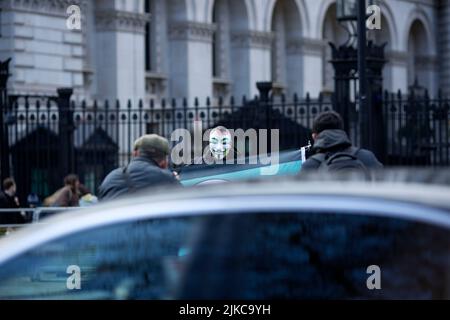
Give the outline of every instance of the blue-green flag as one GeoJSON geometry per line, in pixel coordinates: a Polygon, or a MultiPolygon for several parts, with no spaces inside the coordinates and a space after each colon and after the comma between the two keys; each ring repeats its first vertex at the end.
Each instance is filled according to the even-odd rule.
{"type": "MultiPolygon", "coordinates": [[[[279,152],[279,161],[275,164],[262,164],[259,157],[249,157],[245,158],[245,164],[231,164],[214,164],[210,165],[206,164],[190,165],[183,167],[179,173],[181,182],[185,186],[191,186],[210,181],[235,181],[258,178],[269,178],[275,176],[284,176],[297,175],[301,169],[302,161],[304,158],[304,150],[298,150],[279,152]]],[[[275,155],[271,155],[272,159],[275,155]]]]}

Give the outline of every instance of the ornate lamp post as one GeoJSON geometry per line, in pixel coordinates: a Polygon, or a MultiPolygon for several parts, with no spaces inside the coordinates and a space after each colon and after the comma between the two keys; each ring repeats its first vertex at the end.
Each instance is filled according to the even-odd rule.
{"type": "Polygon", "coordinates": [[[367,6],[375,4],[378,0],[337,0],[337,19],[340,24],[349,33],[349,39],[346,43],[339,46],[330,43],[332,50],[332,63],[335,70],[335,83],[334,108],[343,116],[345,129],[353,135],[352,139],[359,145],[373,150],[381,160],[385,157],[385,147],[383,143],[383,130],[384,122],[382,110],[382,71],[385,63],[384,50],[386,44],[379,45],[367,40],[366,32],[367,14],[367,6]]]}
{"type": "Polygon", "coordinates": [[[349,38],[346,45],[353,46],[357,37],[357,33],[355,21],[357,21],[357,0],[337,0],[336,5],[336,17],[341,26],[348,32],[349,38]]]}
{"type": "Polygon", "coordinates": [[[349,32],[351,40],[356,34],[357,40],[357,64],[359,88],[359,108],[360,112],[361,144],[364,147],[371,147],[370,136],[371,125],[367,101],[367,58],[366,51],[367,47],[366,30],[366,9],[367,4],[366,0],[337,0],[337,20],[342,23],[345,22],[349,22],[349,24],[353,30],[349,32]],[[356,26],[355,28],[354,22],[356,22],[356,26]]]}
{"type": "Polygon", "coordinates": [[[337,0],[336,4],[337,8],[337,20],[341,22],[344,21],[355,21],[357,18],[357,0],[337,0]]]}

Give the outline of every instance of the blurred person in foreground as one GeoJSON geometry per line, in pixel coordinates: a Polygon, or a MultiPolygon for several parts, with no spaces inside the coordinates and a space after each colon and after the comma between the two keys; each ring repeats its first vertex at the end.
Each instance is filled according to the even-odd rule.
{"type": "Polygon", "coordinates": [[[78,207],[79,205],[80,197],[90,192],[80,183],[78,176],[75,174],[68,174],[64,179],[64,187],[55,192],[52,196],[48,197],[44,202],[44,205],[48,206],[57,207],[78,207]]]}
{"type": "Polygon", "coordinates": [[[175,174],[168,170],[170,149],[168,140],[156,134],[151,134],[142,136],[134,142],[133,155],[133,159],[126,167],[113,170],[103,181],[99,189],[99,199],[102,201],[115,199],[124,195],[133,193],[137,191],[151,187],[162,186],[181,186],[175,174]]]}
{"type": "Polygon", "coordinates": [[[372,152],[365,149],[354,147],[347,134],[344,130],[343,120],[339,114],[333,111],[327,111],[319,114],[314,121],[312,131],[312,135],[314,142],[312,149],[313,155],[306,160],[302,165],[300,174],[307,173],[320,169],[324,171],[334,172],[343,171],[360,171],[366,173],[370,170],[383,168],[383,166],[372,152]]]}
{"type": "MultiPolygon", "coordinates": [[[[16,191],[17,189],[16,184],[13,178],[6,178],[3,182],[3,190],[0,191],[0,209],[19,209],[20,205],[18,197],[16,195],[16,191]]],[[[2,212],[0,215],[0,224],[21,224],[26,222],[25,217],[19,212],[2,212]]]]}

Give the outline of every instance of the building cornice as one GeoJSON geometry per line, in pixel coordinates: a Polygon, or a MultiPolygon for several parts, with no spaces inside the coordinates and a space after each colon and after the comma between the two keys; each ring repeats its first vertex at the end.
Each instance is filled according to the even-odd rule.
{"type": "Polygon", "coordinates": [[[150,15],[146,14],[123,11],[111,10],[97,11],[95,15],[96,29],[99,31],[113,31],[120,32],[141,33],[145,33],[145,26],[148,21],[150,21],[150,15]]]}
{"type": "MultiPolygon", "coordinates": [[[[410,53],[401,51],[387,51],[386,56],[387,60],[395,64],[404,64],[404,65],[408,64],[408,60],[410,56],[410,53]]],[[[439,62],[438,56],[434,55],[419,55],[415,57],[415,60],[417,64],[422,66],[434,68],[439,62]]]]}
{"type": "Polygon", "coordinates": [[[169,33],[170,39],[175,40],[195,41],[211,43],[213,38],[213,35],[216,30],[216,26],[214,24],[193,22],[184,22],[180,23],[174,23],[170,25],[169,33]]]}
{"type": "Polygon", "coordinates": [[[297,39],[292,39],[288,41],[287,46],[287,54],[301,54],[312,55],[323,56],[324,49],[326,45],[326,41],[316,39],[308,38],[301,38],[297,39]]]}
{"type": "Polygon", "coordinates": [[[72,5],[77,5],[83,10],[86,6],[88,0],[0,0],[0,8],[5,11],[28,12],[37,12],[49,15],[63,16],[67,16],[67,9],[72,5]]]}
{"type": "Polygon", "coordinates": [[[408,62],[408,58],[409,56],[408,52],[398,51],[387,51],[386,54],[386,59],[394,63],[401,64],[405,64],[408,62]]]}
{"type": "Polygon", "coordinates": [[[232,33],[231,38],[232,45],[236,47],[255,48],[270,49],[272,45],[274,39],[274,35],[270,32],[252,31],[242,31],[240,32],[236,32],[232,33]]]}
{"type": "Polygon", "coordinates": [[[437,56],[433,55],[418,55],[420,56],[416,56],[416,63],[427,67],[434,67],[439,64],[438,63],[439,61],[437,56]]]}

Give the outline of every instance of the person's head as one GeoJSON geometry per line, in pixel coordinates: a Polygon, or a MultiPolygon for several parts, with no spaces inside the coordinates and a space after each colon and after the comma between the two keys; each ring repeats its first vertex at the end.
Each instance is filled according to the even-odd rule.
{"type": "Polygon", "coordinates": [[[217,159],[221,160],[226,157],[231,149],[232,139],[231,134],[224,126],[220,126],[211,130],[209,140],[209,144],[210,150],[213,156],[217,159]]]}
{"type": "Polygon", "coordinates": [[[163,169],[167,169],[169,165],[169,161],[168,157],[170,152],[170,148],[168,140],[156,134],[150,134],[140,137],[134,142],[133,157],[142,157],[153,160],[157,163],[159,167],[163,169]]]}
{"type": "Polygon", "coordinates": [[[344,126],[342,118],[337,112],[333,111],[326,111],[319,114],[315,119],[313,123],[312,134],[313,139],[316,140],[318,135],[322,132],[326,130],[343,130],[344,126]]]}
{"type": "Polygon", "coordinates": [[[8,194],[11,196],[15,195],[16,191],[16,186],[15,182],[13,178],[6,178],[3,182],[3,190],[8,194]]]}
{"type": "Polygon", "coordinates": [[[75,190],[79,187],[80,183],[78,176],[74,174],[68,174],[64,179],[64,185],[66,186],[70,186],[71,188],[71,189],[75,190]]]}

